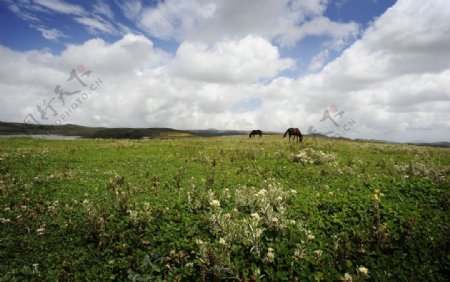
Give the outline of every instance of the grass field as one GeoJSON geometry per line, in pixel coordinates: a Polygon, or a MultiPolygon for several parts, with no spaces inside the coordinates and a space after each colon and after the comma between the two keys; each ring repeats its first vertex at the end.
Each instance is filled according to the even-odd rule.
{"type": "Polygon", "coordinates": [[[162,140],[41,140],[22,138],[0,139],[0,281],[33,280],[65,280],[204,281],[226,280],[247,281],[263,280],[315,281],[363,281],[447,281],[450,271],[449,241],[450,149],[324,139],[306,138],[302,145],[290,144],[278,135],[260,138],[237,137],[177,138],[162,140]]]}

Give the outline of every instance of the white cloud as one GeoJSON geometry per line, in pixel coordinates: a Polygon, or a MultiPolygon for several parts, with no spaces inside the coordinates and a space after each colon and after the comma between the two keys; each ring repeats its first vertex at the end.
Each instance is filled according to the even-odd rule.
{"type": "Polygon", "coordinates": [[[66,2],[62,0],[33,0],[33,2],[41,6],[53,11],[66,14],[82,15],[86,14],[86,12],[82,6],[71,4],[66,2]]]}
{"type": "Polygon", "coordinates": [[[244,37],[248,35],[262,36],[274,40],[283,45],[293,45],[307,35],[329,35],[335,40],[341,40],[356,36],[359,28],[356,23],[343,23],[333,22],[323,16],[328,1],[320,0],[297,1],[277,0],[250,0],[246,1],[234,0],[223,1],[213,0],[196,1],[192,0],[170,0],[158,3],[155,7],[147,7],[142,10],[140,26],[151,35],[164,39],[189,40],[198,40],[212,42],[227,38],[244,37]]]}
{"type": "Polygon", "coordinates": [[[118,32],[112,24],[104,20],[100,17],[81,17],[79,18],[74,18],[76,19],[74,20],[83,25],[87,28],[89,32],[93,34],[97,34],[98,32],[102,32],[108,34],[117,34],[118,32]]]}
{"type": "Polygon", "coordinates": [[[121,9],[126,18],[130,20],[134,21],[138,19],[140,14],[143,7],[143,5],[141,0],[131,0],[127,1],[116,1],[116,3],[121,9]]]}
{"type": "Polygon", "coordinates": [[[311,61],[308,67],[308,70],[314,72],[319,70],[325,65],[326,61],[328,58],[330,53],[328,49],[325,49],[321,51],[311,59],[311,61]]]}
{"type": "Polygon", "coordinates": [[[94,13],[106,16],[107,18],[112,19],[114,18],[114,13],[111,9],[111,8],[108,4],[108,3],[102,0],[97,0],[97,1],[93,6],[94,13]]]}
{"type": "Polygon", "coordinates": [[[198,27],[198,22],[202,19],[212,17],[215,9],[215,3],[203,3],[192,0],[187,0],[183,1],[179,0],[172,0],[174,1],[159,2],[156,7],[148,7],[143,10],[140,23],[141,27],[147,30],[152,35],[163,39],[180,38],[184,33],[198,27]]]}
{"type": "Polygon", "coordinates": [[[248,36],[240,40],[221,41],[214,44],[210,44],[194,42],[183,42],[178,49],[175,60],[172,61],[169,68],[172,73],[189,79],[213,82],[256,82],[260,79],[273,77],[283,70],[291,68],[295,65],[293,59],[281,59],[277,48],[268,41],[260,37],[248,36]]]}
{"type": "Polygon", "coordinates": [[[66,35],[61,31],[55,28],[47,29],[44,27],[37,27],[37,30],[39,30],[44,38],[54,41],[58,41],[59,38],[64,38],[69,37],[66,35]]]}

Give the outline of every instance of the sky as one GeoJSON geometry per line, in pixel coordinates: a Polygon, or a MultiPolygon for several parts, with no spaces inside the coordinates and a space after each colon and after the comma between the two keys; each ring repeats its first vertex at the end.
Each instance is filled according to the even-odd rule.
{"type": "Polygon", "coordinates": [[[226,0],[107,1],[47,0],[0,0],[0,121],[114,127],[169,127],[179,129],[220,129],[284,131],[289,127],[298,127],[304,133],[321,133],[329,136],[409,142],[427,142],[450,141],[450,7],[447,0],[226,0]]]}

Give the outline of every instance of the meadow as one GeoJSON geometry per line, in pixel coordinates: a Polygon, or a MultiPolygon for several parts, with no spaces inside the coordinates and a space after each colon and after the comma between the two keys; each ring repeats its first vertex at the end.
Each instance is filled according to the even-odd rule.
{"type": "Polygon", "coordinates": [[[109,280],[132,281],[366,281],[447,281],[450,273],[449,239],[450,149],[306,137],[302,144],[289,143],[278,135],[251,139],[245,136],[204,138],[198,137],[139,140],[39,140],[28,138],[0,138],[0,281],[40,280],[45,281],[102,281],[109,280]]]}

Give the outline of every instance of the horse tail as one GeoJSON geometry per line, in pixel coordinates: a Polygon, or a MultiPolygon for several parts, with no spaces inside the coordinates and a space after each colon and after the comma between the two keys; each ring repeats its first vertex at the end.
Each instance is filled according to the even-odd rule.
{"type": "Polygon", "coordinates": [[[289,129],[287,129],[287,130],[283,136],[283,138],[286,137],[287,133],[288,135],[289,129]]]}

